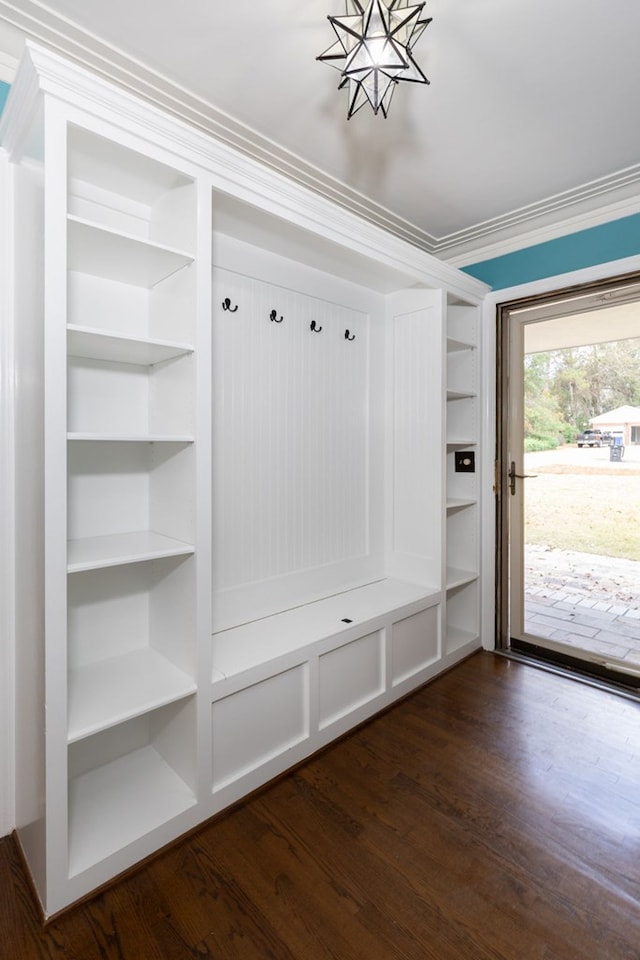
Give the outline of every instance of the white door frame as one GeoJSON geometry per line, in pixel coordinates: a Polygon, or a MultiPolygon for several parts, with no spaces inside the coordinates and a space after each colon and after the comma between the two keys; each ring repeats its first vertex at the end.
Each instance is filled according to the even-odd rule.
{"type": "Polygon", "coordinates": [[[15,381],[13,334],[13,226],[12,173],[5,151],[0,151],[0,296],[0,837],[9,833],[15,825],[14,785],[15,773],[15,705],[14,682],[15,673],[14,566],[14,523],[15,501],[14,474],[14,398],[15,381]]]}
{"type": "Polygon", "coordinates": [[[496,575],[496,498],[497,388],[497,333],[496,318],[498,305],[525,298],[554,293],[567,288],[622,276],[640,271],[640,255],[596,265],[580,270],[561,274],[524,284],[501,289],[489,293],[485,299],[483,309],[483,381],[482,385],[483,451],[481,463],[483,492],[482,541],[482,637],[483,649],[496,650],[496,590],[498,585],[496,575]]]}

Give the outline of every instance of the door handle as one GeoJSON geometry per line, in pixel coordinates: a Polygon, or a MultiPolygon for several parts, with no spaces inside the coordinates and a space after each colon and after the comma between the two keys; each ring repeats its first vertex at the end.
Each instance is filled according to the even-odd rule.
{"type": "Polygon", "coordinates": [[[537,478],[538,475],[531,475],[527,474],[521,475],[516,473],[516,464],[513,460],[508,474],[509,480],[509,487],[511,495],[515,495],[516,491],[516,479],[537,478]]]}

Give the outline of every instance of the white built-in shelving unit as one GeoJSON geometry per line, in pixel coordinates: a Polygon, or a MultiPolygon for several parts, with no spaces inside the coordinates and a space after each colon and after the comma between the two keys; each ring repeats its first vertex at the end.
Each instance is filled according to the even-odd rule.
{"type": "Polygon", "coordinates": [[[67,416],[67,454],[51,464],[51,484],[64,483],[67,497],[60,497],[60,513],[66,516],[67,549],[66,624],[60,624],[60,650],[67,662],[68,875],[71,880],[150,832],[155,818],[163,824],[197,804],[196,695],[197,640],[194,613],[197,560],[195,556],[197,460],[195,362],[198,340],[196,316],[197,186],[192,176],[68,121],[59,164],[66,162],[66,229],[61,233],[60,260],[66,259],[66,285],[58,284],[59,304],[52,303],[57,323],[66,312],[66,329],[51,330],[52,367],[60,344],[66,349],[67,389],[55,389],[47,400],[67,416]]]}
{"type": "Polygon", "coordinates": [[[480,456],[480,322],[478,305],[449,300],[446,310],[446,524],[445,575],[446,589],[445,612],[445,641],[447,653],[451,654],[477,645],[480,633],[480,597],[479,592],[480,564],[480,501],[479,478],[480,456]]]}
{"type": "Polygon", "coordinates": [[[13,168],[16,331],[16,595],[17,753],[17,833],[46,915],[59,911],[393,702],[478,647],[480,492],[476,475],[453,470],[455,451],[479,451],[479,309],[484,287],[231,149],[35,45],[28,45],[0,129],[13,168]]]}

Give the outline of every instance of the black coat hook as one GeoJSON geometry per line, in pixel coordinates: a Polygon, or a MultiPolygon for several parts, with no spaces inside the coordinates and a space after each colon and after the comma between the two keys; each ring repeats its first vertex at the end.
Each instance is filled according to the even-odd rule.
{"type": "Polygon", "coordinates": [[[281,315],[279,319],[277,319],[277,313],[275,309],[273,309],[270,314],[270,320],[273,322],[277,323],[281,323],[283,322],[283,318],[281,315]]]}
{"type": "Polygon", "coordinates": [[[312,320],[310,324],[310,329],[312,332],[316,332],[318,333],[322,331],[322,326],[317,326],[315,320],[312,320]]]}
{"type": "Polygon", "coordinates": [[[223,311],[236,312],[239,307],[236,305],[232,307],[230,298],[226,297],[222,303],[222,307],[223,311]]]}
{"type": "Polygon", "coordinates": [[[348,328],[347,330],[346,328],[344,337],[346,341],[351,341],[355,340],[355,334],[350,334],[350,332],[348,328]]]}

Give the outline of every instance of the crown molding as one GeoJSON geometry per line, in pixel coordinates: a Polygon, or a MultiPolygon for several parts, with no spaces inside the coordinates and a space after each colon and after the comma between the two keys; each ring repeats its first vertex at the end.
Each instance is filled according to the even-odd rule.
{"type": "Polygon", "coordinates": [[[457,267],[503,255],[640,212],[640,164],[547,199],[539,204],[527,206],[490,221],[478,224],[468,230],[441,239],[437,245],[438,255],[457,267]],[[566,212],[567,216],[557,217],[560,211],[566,212]]]}
{"type": "Polygon", "coordinates": [[[29,119],[40,108],[42,94],[100,117],[125,131],[136,130],[136,136],[186,163],[207,171],[213,189],[274,215],[278,222],[300,228],[319,240],[343,246],[362,263],[373,264],[380,282],[383,273],[397,284],[408,286],[421,285],[427,275],[431,284],[443,285],[462,296],[482,298],[488,287],[480,281],[463,274],[455,268],[331,199],[235,148],[137,96],[43,46],[28,39],[22,62],[0,123],[0,138],[9,155],[15,159],[26,150],[40,149],[28,139],[29,119]]]}
{"type": "Polygon", "coordinates": [[[526,229],[526,221],[522,221],[520,226],[505,230],[504,235],[485,244],[479,244],[473,241],[458,248],[453,248],[453,255],[441,256],[451,265],[460,268],[475,263],[504,256],[517,251],[566,236],[629,216],[640,213],[640,192],[636,188],[629,198],[585,209],[581,212],[575,212],[559,221],[554,221],[542,226],[526,229]]]}
{"type": "Polygon", "coordinates": [[[640,195],[640,164],[458,231],[438,237],[425,231],[270,140],[184,88],[63,17],[38,0],[0,0],[0,16],[22,34],[120,87],[289,179],[330,200],[390,234],[453,266],[460,266],[507,253],[627,214],[615,209],[636,213],[640,195]]]}
{"type": "Polygon", "coordinates": [[[5,53],[0,50],[0,81],[8,84],[12,83],[17,69],[18,63],[17,59],[5,53]]]}
{"type": "Polygon", "coordinates": [[[31,39],[165,111],[316,192],[423,250],[430,253],[437,240],[427,233],[285,149],[184,88],[92,34],[84,31],[37,0],[22,0],[18,3],[0,0],[0,16],[31,39]]]}

